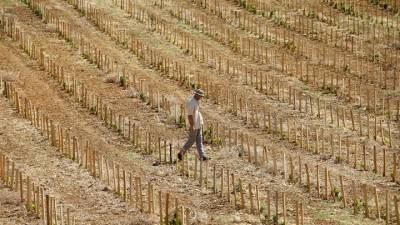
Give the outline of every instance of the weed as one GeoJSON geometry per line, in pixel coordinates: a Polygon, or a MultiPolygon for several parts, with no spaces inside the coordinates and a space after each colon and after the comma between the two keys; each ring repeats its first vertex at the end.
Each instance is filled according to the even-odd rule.
{"type": "Polygon", "coordinates": [[[289,176],[289,181],[293,181],[294,179],[294,177],[291,173],[289,176]]]}
{"type": "Polygon", "coordinates": [[[265,214],[267,210],[267,206],[263,204],[260,206],[260,214],[264,215],[265,214]]]}
{"type": "Polygon", "coordinates": [[[210,128],[204,130],[203,132],[203,136],[205,141],[208,142],[212,143],[213,135],[213,128],[210,127],[210,128]]]}
{"type": "Polygon", "coordinates": [[[350,68],[349,65],[346,64],[343,68],[343,70],[346,74],[346,72],[350,72],[350,68]]]}
{"type": "Polygon", "coordinates": [[[339,198],[340,196],[340,190],[336,187],[334,187],[331,191],[332,196],[336,197],[334,198],[339,198]]]}
{"type": "Polygon", "coordinates": [[[220,137],[215,136],[214,133],[213,128],[209,128],[203,131],[203,136],[206,143],[212,144],[216,146],[222,146],[224,142],[224,139],[220,137]]]}
{"type": "Polygon", "coordinates": [[[191,81],[192,82],[189,82],[190,87],[194,89],[198,89],[199,88],[197,84],[196,86],[196,83],[191,81]]]}
{"type": "Polygon", "coordinates": [[[336,156],[335,160],[335,164],[336,163],[338,164],[342,162],[342,158],[340,156],[336,156]]]}
{"type": "Polygon", "coordinates": [[[184,117],[185,116],[180,115],[178,119],[178,126],[179,128],[183,128],[186,127],[186,121],[184,117]]]}
{"type": "Polygon", "coordinates": [[[42,11],[41,13],[40,9],[35,9],[34,12],[37,16],[42,17],[42,11]]]}
{"type": "Polygon", "coordinates": [[[353,204],[354,208],[355,207],[357,213],[359,210],[360,210],[363,204],[361,199],[356,199],[353,204]]]}
{"type": "Polygon", "coordinates": [[[90,109],[90,113],[93,114],[97,113],[96,112],[96,106],[92,106],[90,109]]]}
{"type": "Polygon", "coordinates": [[[274,11],[270,11],[268,16],[270,20],[274,15],[274,11]]]}
{"type": "Polygon", "coordinates": [[[234,189],[235,192],[240,192],[241,190],[241,188],[239,184],[237,184],[234,189]]]}
{"type": "Polygon", "coordinates": [[[125,87],[127,86],[127,78],[125,76],[121,76],[120,79],[119,84],[120,82],[120,86],[125,87]]]}
{"type": "Polygon", "coordinates": [[[147,100],[147,98],[143,92],[139,92],[139,98],[142,102],[146,102],[147,100]]]}
{"type": "Polygon", "coordinates": [[[32,203],[31,208],[34,212],[36,209],[36,204],[34,203],[32,203]]]}
{"type": "Polygon", "coordinates": [[[183,224],[181,218],[179,218],[177,212],[174,212],[173,216],[172,217],[168,222],[169,225],[181,225],[183,224]]]}
{"type": "Polygon", "coordinates": [[[391,172],[390,177],[391,177],[394,182],[396,178],[393,172],[391,172]]]}
{"type": "Polygon", "coordinates": [[[377,53],[376,52],[373,56],[373,59],[371,60],[379,62],[380,60],[380,55],[377,53]]]}
{"type": "Polygon", "coordinates": [[[274,225],[278,225],[279,221],[279,219],[278,215],[273,215],[272,220],[274,225]]]}
{"type": "Polygon", "coordinates": [[[251,13],[256,14],[257,12],[256,8],[254,7],[256,6],[250,5],[249,5],[248,9],[251,13]]]}
{"type": "Polygon", "coordinates": [[[215,146],[219,146],[219,147],[223,146],[224,140],[223,138],[218,137],[214,137],[214,140],[213,138],[212,142],[215,146]]]}
{"type": "Polygon", "coordinates": [[[313,10],[311,10],[307,12],[307,17],[314,18],[316,15],[315,11],[313,10]]]}
{"type": "Polygon", "coordinates": [[[285,42],[283,47],[288,49],[289,50],[294,51],[296,48],[296,46],[295,46],[293,41],[287,41],[285,42]]]}
{"type": "Polygon", "coordinates": [[[238,0],[237,3],[238,3],[240,7],[246,7],[246,0],[238,0]]]}

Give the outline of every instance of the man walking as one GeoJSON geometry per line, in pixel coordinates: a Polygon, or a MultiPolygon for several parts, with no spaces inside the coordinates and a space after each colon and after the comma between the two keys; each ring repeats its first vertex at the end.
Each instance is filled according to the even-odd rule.
{"type": "Polygon", "coordinates": [[[196,142],[196,145],[200,160],[205,161],[210,159],[205,155],[203,143],[202,131],[203,119],[200,110],[200,101],[203,96],[204,98],[204,91],[200,89],[196,89],[194,95],[194,96],[190,98],[186,105],[187,109],[189,125],[189,135],[188,139],[183,148],[178,154],[178,160],[182,160],[184,156],[191,146],[196,142]]]}

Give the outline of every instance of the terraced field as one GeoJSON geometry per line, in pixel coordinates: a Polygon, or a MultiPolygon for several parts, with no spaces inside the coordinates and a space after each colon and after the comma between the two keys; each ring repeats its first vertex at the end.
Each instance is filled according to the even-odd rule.
{"type": "Polygon", "coordinates": [[[400,178],[400,24],[399,1],[335,0],[150,0],[2,0],[0,4],[0,212],[0,224],[150,224],[173,225],[208,224],[400,224],[399,204],[400,178]],[[204,119],[203,132],[206,151],[212,160],[202,162],[193,148],[183,161],[177,160],[177,154],[185,143],[188,133],[186,102],[199,87],[207,93],[200,103],[204,119]]]}

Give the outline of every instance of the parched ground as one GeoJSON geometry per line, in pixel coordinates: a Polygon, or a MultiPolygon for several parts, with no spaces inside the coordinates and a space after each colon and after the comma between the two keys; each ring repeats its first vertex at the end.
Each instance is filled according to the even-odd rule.
{"type": "MultiPolygon", "coordinates": [[[[173,165],[155,163],[156,159],[134,149],[131,143],[106,127],[103,122],[83,109],[48,76],[35,60],[31,60],[13,40],[0,30],[0,76],[5,80],[13,82],[16,87],[38,107],[70,132],[88,140],[95,149],[130,171],[133,175],[143,177],[143,183],[152,182],[164,191],[172,191],[179,200],[196,212],[192,222],[198,224],[270,224],[258,216],[236,207],[210,189],[199,187],[198,182],[179,174],[173,165]]],[[[64,157],[51,146],[48,140],[27,121],[17,114],[3,95],[0,99],[0,150],[8,155],[27,174],[37,182],[47,186],[49,192],[57,198],[76,215],[77,224],[158,224],[158,217],[142,213],[132,205],[124,202],[101,181],[92,177],[84,168],[64,157]]],[[[183,145],[187,130],[179,128],[165,112],[157,112],[137,98],[131,98],[129,90],[125,90],[117,84],[105,81],[114,74],[107,74],[85,59],[80,52],[60,36],[53,25],[46,24],[27,6],[14,0],[0,1],[1,12],[16,18],[20,26],[48,53],[66,68],[65,75],[73,75],[84,83],[88,89],[99,96],[118,113],[130,118],[138,124],[174,139],[179,146],[183,145]]],[[[271,189],[288,192],[289,196],[304,201],[304,224],[384,224],[383,219],[376,219],[373,199],[370,200],[372,218],[364,218],[362,212],[354,216],[351,207],[343,208],[341,201],[331,199],[325,200],[314,191],[308,194],[305,187],[285,180],[281,175],[273,176],[270,169],[256,166],[239,157],[240,148],[234,147],[232,152],[225,146],[206,145],[206,150],[212,158],[210,164],[228,168],[245,183],[258,184],[264,205],[266,191],[271,189]]],[[[323,119],[301,112],[282,102],[275,96],[269,96],[235,78],[222,74],[187,53],[152,30],[146,29],[146,25],[130,17],[110,0],[88,0],[95,6],[105,10],[113,20],[165,54],[187,65],[188,70],[209,74],[210,79],[251,98],[259,104],[269,104],[279,114],[317,126],[323,126],[323,119]]],[[[245,123],[243,119],[227,112],[211,100],[205,99],[201,106],[206,120],[220,121],[221,125],[234,128],[258,139],[260,144],[295,157],[301,156],[303,161],[328,167],[332,171],[346,176],[345,187],[350,187],[352,179],[358,184],[367,183],[376,186],[380,192],[388,191],[397,195],[400,189],[399,183],[393,182],[387,177],[344,163],[338,164],[334,158],[326,155],[316,155],[266,132],[262,129],[245,123]]],[[[168,94],[172,102],[179,104],[191,96],[192,90],[185,89],[177,82],[162,76],[154,67],[145,63],[102,31],[65,0],[44,0],[47,6],[73,25],[76,30],[99,46],[121,63],[136,71],[152,85],[158,87],[160,91],[168,94]]],[[[181,4],[186,8],[209,16],[209,20],[233,28],[241,37],[259,39],[254,35],[216,16],[206,9],[196,6],[189,0],[167,0],[163,8],[144,0],[135,2],[160,15],[174,26],[187,31],[239,62],[262,71],[283,76],[293,85],[304,88],[308,92],[336,102],[341,106],[349,107],[359,111],[363,118],[373,115],[370,111],[360,108],[331,93],[327,93],[312,85],[280,72],[266,64],[258,63],[243,55],[236,52],[229,46],[174,17],[169,11],[173,4],[181,4]]],[[[0,184],[0,224],[40,224],[40,220],[29,213],[19,201],[18,195],[0,184]]],[[[400,141],[400,123],[392,119],[392,136],[394,147],[388,149],[388,153],[397,152],[400,141]]],[[[361,140],[365,140],[355,132],[329,124],[327,129],[361,140]]],[[[220,0],[227,4],[227,10],[238,11],[246,13],[245,9],[227,0],[220,0]]],[[[389,91],[377,86],[388,97],[395,99],[400,95],[398,89],[389,91]]],[[[289,224],[295,224],[293,203],[288,208],[289,224]]],[[[321,46],[325,45],[304,35],[304,42],[321,46]]],[[[390,42],[383,42],[375,48],[381,51],[389,46],[390,42]]],[[[367,140],[369,144],[377,145],[379,149],[387,147],[374,140],[367,140]]],[[[390,223],[395,224],[394,209],[392,204],[390,223]]],[[[271,1],[271,7],[282,7],[279,1],[271,1]]],[[[326,12],[330,7],[322,4],[320,10],[326,12]]],[[[384,211],[384,199],[380,199],[382,216],[384,211]]],[[[344,13],[336,13],[337,18],[347,18],[344,13]]],[[[287,14],[289,18],[296,9],[288,9],[287,14]]],[[[370,63],[372,68],[381,68],[379,64],[370,63]]],[[[303,60],[313,62],[313,58],[304,56],[303,60]]],[[[359,56],[346,52],[353,60],[359,56]]],[[[319,21],[322,27],[330,27],[327,23],[319,21]]],[[[247,12],[250,18],[260,17],[247,12]]],[[[267,26],[274,26],[271,21],[266,21],[267,26]]],[[[280,48],[268,42],[270,48],[280,48]]],[[[368,158],[373,155],[368,148],[368,158]]],[[[306,178],[303,171],[303,183],[306,178]]],[[[366,36],[359,35],[360,40],[366,36]]],[[[351,198],[348,192],[348,203],[351,198]]],[[[313,4],[319,1],[309,1],[313,4]]]]}

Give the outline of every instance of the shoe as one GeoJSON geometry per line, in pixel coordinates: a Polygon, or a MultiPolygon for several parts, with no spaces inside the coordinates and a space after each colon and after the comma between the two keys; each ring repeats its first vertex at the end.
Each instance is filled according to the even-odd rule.
{"type": "Polygon", "coordinates": [[[183,153],[181,152],[180,151],[177,155],[178,160],[181,161],[183,160],[183,153]]]}
{"type": "Polygon", "coordinates": [[[204,157],[201,157],[201,161],[206,161],[211,160],[211,158],[206,156],[202,156],[204,157]]]}

